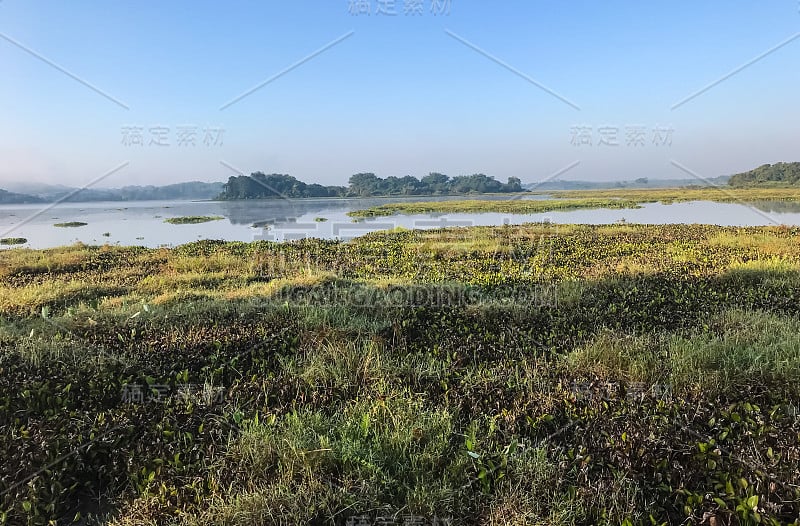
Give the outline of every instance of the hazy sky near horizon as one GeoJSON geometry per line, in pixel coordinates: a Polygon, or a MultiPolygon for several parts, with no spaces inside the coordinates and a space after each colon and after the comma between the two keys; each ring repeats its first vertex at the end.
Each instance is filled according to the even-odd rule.
{"type": "Polygon", "coordinates": [[[503,180],[513,175],[527,182],[542,181],[567,168],[560,179],[600,180],[691,177],[681,166],[703,178],[732,173],[770,162],[800,160],[800,4],[795,0],[631,3],[612,1],[345,0],[144,2],[0,0],[0,159],[0,182],[21,181],[85,185],[124,164],[122,168],[94,184],[98,187],[224,180],[235,171],[288,173],[308,182],[344,185],[351,174],[368,171],[384,176],[487,173],[503,180]]]}

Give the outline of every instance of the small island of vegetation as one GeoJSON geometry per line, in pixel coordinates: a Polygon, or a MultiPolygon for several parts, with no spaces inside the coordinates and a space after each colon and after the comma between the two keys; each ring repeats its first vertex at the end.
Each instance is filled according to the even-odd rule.
{"type": "Polygon", "coordinates": [[[8,238],[0,238],[0,245],[18,245],[27,243],[28,240],[26,238],[18,237],[12,237],[8,238]]]}
{"type": "Polygon", "coordinates": [[[80,227],[88,225],[88,223],[82,222],[75,221],[71,222],[57,223],[53,225],[54,227],[65,228],[69,228],[80,227]]]}
{"type": "Polygon", "coordinates": [[[184,216],[182,217],[169,218],[164,220],[165,223],[180,225],[187,224],[196,224],[220,220],[225,218],[221,216],[184,216]]]}

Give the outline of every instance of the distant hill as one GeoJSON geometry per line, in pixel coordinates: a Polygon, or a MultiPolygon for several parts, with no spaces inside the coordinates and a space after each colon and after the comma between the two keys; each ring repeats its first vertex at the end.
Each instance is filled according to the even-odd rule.
{"type": "Polygon", "coordinates": [[[121,188],[120,191],[124,198],[129,200],[156,199],[211,199],[217,196],[223,189],[224,183],[220,182],[205,183],[205,182],[195,181],[191,182],[179,183],[162,186],[129,186],[121,188]]]}
{"type": "Polygon", "coordinates": [[[6,186],[20,192],[27,192],[28,198],[39,200],[25,202],[52,202],[62,200],[66,202],[117,201],[160,200],[205,200],[215,198],[223,189],[223,182],[214,182],[210,183],[196,181],[160,186],[128,186],[121,188],[87,188],[83,189],[57,185],[47,185],[35,183],[11,183],[6,186]]]}
{"type": "Polygon", "coordinates": [[[30,204],[45,203],[46,201],[38,197],[25,194],[15,193],[0,189],[0,204],[30,204]]]}
{"type": "Polygon", "coordinates": [[[800,186],[800,162],[781,162],[774,164],[765,164],[759,167],[749,171],[733,175],[728,183],[732,186],[741,187],[764,186],[768,187],[779,186],[800,186]]]}
{"type": "Polygon", "coordinates": [[[21,181],[11,181],[7,182],[3,182],[2,187],[11,192],[26,194],[34,196],[39,196],[45,194],[71,190],[72,188],[62,185],[56,185],[33,182],[21,181]]]}

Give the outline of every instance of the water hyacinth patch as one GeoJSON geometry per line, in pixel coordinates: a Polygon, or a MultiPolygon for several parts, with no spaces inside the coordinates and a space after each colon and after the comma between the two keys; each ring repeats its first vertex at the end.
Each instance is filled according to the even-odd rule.
{"type": "Polygon", "coordinates": [[[800,330],[800,228],[728,228],[708,226],[532,225],[376,233],[347,242],[306,239],[289,243],[200,241],[170,249],[81,245],[45,250],[0,251],[0,427],[4,430],[0,471],[0,515],[7,524],[93,521],[122,525],[173,522],[181,524],[336,523],[362,517],[449,518],[453,524],[516,523],[579,524],[749,523],[792,524],[798,513],[800,330]]]}

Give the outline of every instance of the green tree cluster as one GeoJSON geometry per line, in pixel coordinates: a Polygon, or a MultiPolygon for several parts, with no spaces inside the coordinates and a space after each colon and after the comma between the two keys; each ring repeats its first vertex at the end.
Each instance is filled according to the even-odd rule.
{"type": "Polygon", "coordinates": [[[256,172],[248,176],[232,176],[224,186],[219,198],[228,200],[273,198],[278,197],[300,198],[305,197],[360,197],[383,196],[444,195],[455,195],[475,193],[506,193],[523,191],[520,178],[510,177],[506,183],[502,183],[484,174],[450,177],[440,173],[431,173],[421,179],[412,176],[380,178],[373,173],[358,173],[350,177],[348,186],[327,186],[306,183],[286,174],[267,174],[256,172]]]}
{"type": "Polygon", "coordinates": [[[796,186],[800,185],[800,162],[782,162],[774,164],[765,164],[755,169],[746,172],[733,175],[729,180],[729,185],[737,187],[758,186],[796,186]]]}

